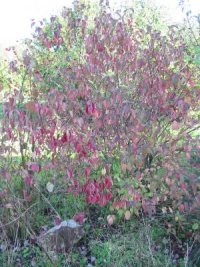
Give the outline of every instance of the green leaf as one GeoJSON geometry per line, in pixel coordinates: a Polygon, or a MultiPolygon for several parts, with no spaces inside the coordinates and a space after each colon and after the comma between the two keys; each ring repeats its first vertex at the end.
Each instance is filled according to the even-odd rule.
{"type": "Polygon", "coordinates": [[[119,216],[120,217],[124,216],[124,212],[121,208],[120,210],[117,211],[119,212],[117,212],[119,216]]]}
{"type": "Polygon", "coordinates": [[[71,159],[75,159],[77,154],[76,153],[72,153],[70,156],[71,159]]]}
{"type": "Polygon", "coordinates": [[[153,192],[148,192],[147,194],[146,192],[146,196],[151,198],[152,196],[153,198],[153,192]]]}
{"type": "Polygon", "coordinates": [[[194,223],[192,226],[193,231],[194,230],[197,230],[199,228],[199,224],[198,223],[194,223]]]}

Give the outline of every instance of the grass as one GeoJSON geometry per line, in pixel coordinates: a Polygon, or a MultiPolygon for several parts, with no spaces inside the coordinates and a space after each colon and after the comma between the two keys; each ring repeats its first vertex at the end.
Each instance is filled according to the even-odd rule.
{"type": "Polygon", "coordinates": [[[58,267],[63,266],[87,266],[93,259],[93,264],[90,266],[115,267],[122,267],[126,266],[143,267],[149,266],[150,267],[171,267],[175,266],[184,267],[190,265],[185,265],[184,259],[176,259],[175,256],[170,248],[171,247],[170,240],[164,239],[163,231],[154,234],[157,230],[157,226],[153,226],[149,223],[145,222],[139,223],[137,220],[124,224],[118,228],[108,227],[105,228],[101,231],[99,231],[105,222],[105,221],[98,224],[94,230],[89,229],[85,238],[76,246],[70,254],[60,254],[56,262],[52,263],[38,246],[30,244],[18,247],[12,252],[8,250],[0,254],[0,266],[4,267],[11,266],[45,266],[49,267],[54,266],[58,267]],[[86,254],[82,253],[81,248],[86,248],[86,254]],[[156,238],[161,238],[163,242],[161,242],[156,238]]]}
{"type": "Polygon", "coordinates": [[[173,262],[172,258],[170,254],[167,250],[165,251],[157,251],[153,247],[153,243],[151,233],[149,232],[150,230],[145,227],[141,227],[138,232],[126,233],[122,236],[118,234],[114,236],[106,242],[92,242],[91,248],[92,254],[96,257],[97,261],[97,266],[120,266],[118,267],[127,266],[136,266],[140,267],[145,266],[173,266],[173,262]]]}
{"type": "MultiPolygon", "coordinates": [[[[25,266],[57,267],[70,266],[95,266],[122,267],[126,266],[145,267],[147,266],[152,267],[171,267],[175,266],[184,267],[188,267],[199,266],[198,256],[197,254],[193,257],[198,263],[191,265],[185,263],[188,261],[187,254],[187,247],[182,246],[183,254],[182,259],[173,248],[173,240],[160,220],[155,218],[146,217],[141,220],[133,217],[131,221],[122,221],[111,226],[107,225],[106,216],[110,210],[106,207],[101,209],[92,205],[89,209],[83,206],[83,200],[70,194],[67,196],[63,194],[46,194],[49,203],[43,200],[38,194],[35,200],[36,205],[32,207],[26,215],[22,216],[22,210],[18,211],[21,218],[14,223],[10,224],[3,228],[4,233],[0,238],[1,249],[0,256],[0,266],[4,267],[25,266]],[[53,220],[55,215],[51,205],[61,214],[63,219],[67,219],[72,217],[77,212],[84,209],[86,213],[87,220],[84,226],[86,234],[82,240],[76,245],[70,253],[59,254],[58,259],[52,263],[42,249],[34,242],[34,234],[39,236],[41,229],[50,227],[54,224],[53,220]]],[[[7,222],[12,216],[12,212],[16,215],[17,211],[14,207],[12,211],[9,208],[4,211],[4,220],[7,211],[7,222]]],[[[3,215],[0,219],[3,220],[3,215]]]]}
{"type": "MultiPolygon", "coordinates": [[[[173,226],[173,232],[166,227],[166,221],[172,223],[174,214],[163,214],[152,217],[132,217],[130,221],[123,221],[119,217],[114,225],[109,226],[106,220],[107,215],[111,212],[109,206],[104,207],[100,207],[93,205],[86,206],[83,196],[75,197],[72,193],[68,194],[63,184],[64,178],[61,174],[50,171],[41,171],[36,178],[35,185],[31,190],[31,200],[26,202],[23,199],[23,182],[21,176],[12,176],[11,180],[8,184],[4,179],[0,179],[0,189],[4,187],[7,189],[7,194],[4,198],[0,198],[0,231],[2,232],[0,236],[0,266],[5,267],[25,266],[57,267],[70,266],[125,267],[147,267],[173,267],[177,266],[182,267],[200,267],[200,251],[198,243],[194,243],[194,236],[190,229],[192,227],[185,227],[183,232],[178,221],[173,226]],[[52,263],[40,246],[35,241],[35,237],[41,234],[41,232],[55,225],[55,218],[59,216],[64,220],[72,218],[76,213],[84,211],[87,219],[84,224],[84,228],[86,233],[83,239],[76,245],[70,253],[59,254],[57,260],[52,263]],[[48,192],[46,186],[49,181],[54,184],[53,192],[48,192]],[[192,233],[187,237],[185,236],[192,233]]],[[[194,215],[194,218],[190,217],[186,223],[190,226],[191,222],[198,222],[198,216],[194,215]]],[[[19,160],[15,159],[12,163],[16,169],[19,160]]],[[[198,161],[198,158],[192,158],[192,161],[198,161]]],[[[198,238],[198,230],[194,233],[198,238]]]]}

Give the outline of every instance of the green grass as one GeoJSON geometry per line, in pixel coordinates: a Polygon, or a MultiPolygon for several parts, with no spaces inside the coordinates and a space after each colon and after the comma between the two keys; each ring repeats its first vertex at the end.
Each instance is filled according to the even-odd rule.
{"type": "Polygon", "coordinates": [[[53,264],[48,258],[44,252],[39,247],[32,245],[28,245],[24,247],[20,248],[13,252],[9,251],[0,254],[0,266],[4,267],[14,266],[18,263],[25,267],[32,266],[50,267],[53,266],[57,267],[70,266],[87,266],[89,259],[93,258],[94,262],[92,266],[105,267],[147,267],[145,266],[154,267],[172,267],[176,266],[183,267],[189,267],[193,265],[185,265],[184,259],[176,260],[176,264],[173,260],[174,256],[170,248],[170,240],[163,239],[163,230],[159,230],[158,225],[153,226],[146,222],[139,223],[138,221],[133,221],[124,224],[115,230],[111,227],[107,227],[103,230],[99,232],[98,231],[102,225],[99,224],[94,231],[89,230],[87,237],[82,240],[80,246],[87,246],[87,251],[90,256],[82,255],[76,246],[70,254],[59,254],[57,259],[53,264]]]}
{"type": "MultiPolygon", "coordinates": [[[[0,253],[0,266],[4,267],[25,266],[57,267],[70,266],[87,266],[92,256],[95,260],[92,266],[124,267],[159,267],[164,266],[173,267],[177,266],[182,267],[196,267],[200,266],[199,251],[197,247],[187,258],[187,244],[189,249],[194,239],[190,238],[186,238],[186,233],[184,229],[182,230],[178,222],[172,227],[175,232],[168,230],[164,222],[168,221],[173,224],[175,214],[162,214],[156,217],[150,218],[147,217],[143,218],[132,217],[130,221],[123,221],[123,219],[118,218],[115,224],[111,227],[107,224],[106,217],[111,211],[108,206],[104,207],[100,207],[93,205],[86,206],[83,195],[76,197],[71,193],[67,193],[67,184],[64,183],[64,178],[61,173],[50,171],[42,171],[36,176],[34,181],[36,188],[31,188],[31,202],[23,202],[23,179],[19,176],[13,176],[10,182],[6,184],[5,179],[0,179],[0,189],[6,186],[8,193],[5,198],[0,198],[0,226],[7,224],[3,229],[0,239],[0,245],[7,246],[7,249],[0,253]],[[87,219],[84,225],[86,236],[73,249],[71,253],[67,254],[60,254],[56,262],[52,263],[42,249],[36,244],[23,245],[26,240],[30,241],[30,237],[39,235],[44,227],[49,228],[54,225],[55,218],[59,215],[63,220],[72,218],[76,213],[84,211],[87,219]],[[182,243],[182,256],[177,257],[178,249],[173,247],[174,242],[178,244],[179,239],[182,243]],[[53,192],[49,193],[45,185],[49,182],[54,184],[53,192]],[[85,255],[80,252],[81,247],[85,247],[87,252],[85,255]]],[[[186,220],[188,232],[191,230],[191,224],[198,221],[198,217],[194,214],[186,220]]],[[[12,167],[17,169],[20,161],[17,157],[11,161],[12,167]]],[[[199,159],[195,153],[191,160],[199,163],[199,159]]]]}

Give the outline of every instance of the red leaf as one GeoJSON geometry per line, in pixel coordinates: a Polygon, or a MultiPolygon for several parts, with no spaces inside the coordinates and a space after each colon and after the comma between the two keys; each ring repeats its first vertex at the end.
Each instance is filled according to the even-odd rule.
{"type": "Polygon", "coordinates": [[[90,196],[89,197],[89,202],[92,204],[96,203],[96,196],[92,195],[90,196]]]}
{"type": "Polygon", "coordinates": [[[25,106],[28,111],[33,112],[37,112],[38,111],[37,107],[37,103],[33,102],[34,101],[30,101],[26,103],[25,106]]]}
{"type": "Polygon", "coordinates": [[[68,138],[66,132],[65,132],[62,137],[61,140],[61,141],[63,144],[67,142],[68,142],[68,138]]]}
{"type": "Polygon", "coordinates": [[[103,195],[98,202],[100,206],[105,206],[107,204],[107,200],[105,195],[103,195]]]}
{"type": "Polygon", "coordinates": [[[73,218],[75,221],[81,224],[85,223],[84,222],[85,216],[86,215],[82,212],[75,214],[73,218]]]}
{"type": "Polygon", "coordinates": [[[54,220],[56,225],[60,225],[60,224],[62,221],[60,217],[56,217],[55,220],[54,220]]]}
{"type": "Polygon", "coordinates": [[[178,208],[180,212],[184,212],[185,208],[184,204],[180,204],[178,208]]]}
{"type": "Polygon", "coordinates": [[[25,184],[29,186],[31,186],[33,183],[33,178],[29,175],[25,177],[24,180],[25,184]]]}
{"type": "Polygon", "coordinates": [[[174,130],[178,130],[179,128],[179,123],[176,121],[174,121],[172,125],[172,127],[174,130]]]}
{"type": "Polygon", "coordinates": [[[68,170],[67,171],[68,177],[71,178],[72,178],[73,174],[72,170],[70,169],[68,170]]]}
{"type": "Polygon", "coordinates": [[[88,178],[90,174],[91,168],[89,167],[88,166],[85,170],[85,174],[86,178],[88,178]]]}
{"type": "Polygon", "coordinates": [[[105,197],[107,201],[111,200],[112,196],[113,196],[112,192],[110,192],[106,194],[105,193],[105,197]]]}
{"type": "Polygon", "coordinates": [[[39,164],[32,162],[34,163],[29,163],[30,169],[34,172],[40,172],[41,170],[41,166],[39,164]]]}
{"type": "Polygon", "coordinates": [[[111,176],[110,178],[109,176],[105,178],[105,182],[104,182],[106,187],[109,189],[112,187],[112,181],[111,176]]]}

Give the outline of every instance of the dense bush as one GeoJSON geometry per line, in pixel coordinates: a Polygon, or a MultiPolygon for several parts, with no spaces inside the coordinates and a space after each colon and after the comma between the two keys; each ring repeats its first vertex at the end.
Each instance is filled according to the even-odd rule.
{"type": "MultiPolygon", "coordinates": [[[[3,106],[4,116],[1,129],[2,139],[2,154],[21,154],[21,169],[11,169],[10,163],[2,159],[2,172],[8,183],[13,175],[22,176],[24,185],[23,198],[29,202],[31,198],[31,190],[37,183],[37,174],[41,171],[52,169],[64,176],[63,186],[76,195],[84,194],[86,202],[103,206],[110,202],[113,209],[124,210],[127,220],[131,213],[137,214],[141,209],[146,213],[152,214],[161,208],[163,213],[169,212],[194,212],[200,203],[200,190],[199,171],[191,171],[192,155],[199,157],[198,135],[199,127],[199,111],[200,89],[197,85],[196,66],[187,64],[187,46],[178,29],[170,26],[166,34],[147,26],[142,28],[136,24],[133,13],[126,11],[123,15],[115,16],[102,7],[92,23],[84,12],[84,6],[76,6],[75,10],[64,9],[61,17],[51,17],[50,21],[42,21],[39,26],[32,22],[35,30],[32,41],[27,41],[24,51],[20,54],[11,48],[10,53],[14,52],[15,58],[9,64],[9,71],[13,77],[10,83],[10,91],[6,96],[8,100],[3,106]]],[[[2,188],[0,195],[6,194],[6,188],[2,188]]],[[[196,162],[194,168],[200,165],[196,162]]]]}

